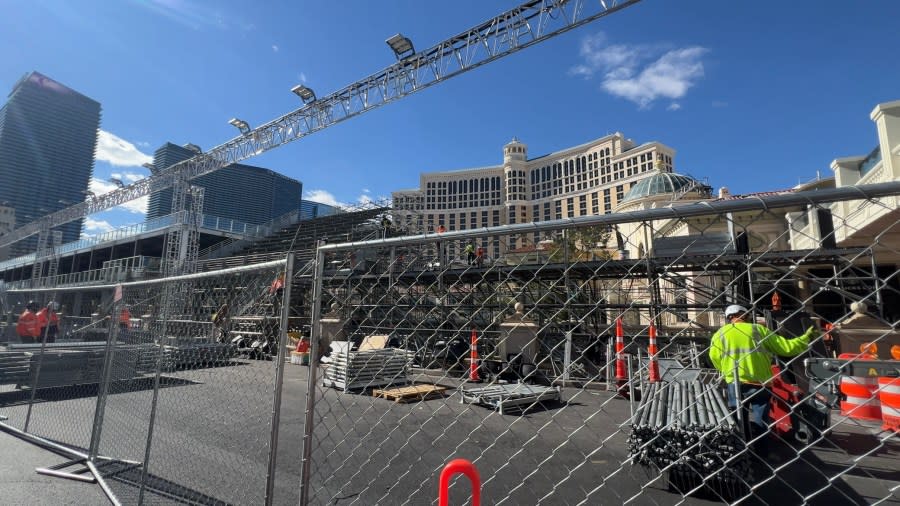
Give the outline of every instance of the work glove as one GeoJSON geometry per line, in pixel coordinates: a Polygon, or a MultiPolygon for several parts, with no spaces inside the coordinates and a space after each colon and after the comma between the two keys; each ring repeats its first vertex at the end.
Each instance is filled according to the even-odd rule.
{"type": "Polygon", "coordinates": [[[820,336],[820,332],[815,326],[810,326],[806,331],[801,337],[805,338],[808,341],[812,341],[820,336]]]}

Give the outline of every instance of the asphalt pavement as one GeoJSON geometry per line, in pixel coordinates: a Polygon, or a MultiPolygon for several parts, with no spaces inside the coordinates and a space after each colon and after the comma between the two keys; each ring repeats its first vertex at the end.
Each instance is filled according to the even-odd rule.
{"type": "MultiPolygon", "coordinates": [[[[700,494],[685,499],[668,490],[666,479],[625,463],[627,430],[619,426],[629,417],[629,403],[608,392],[563,388],[563,401],[521,414],[501,415],[485,407],[461,403],[459,395],[402,405],[364,393],[348,394],[329,388],[320,390],[315,419],[311,504],[430,504],[436,499],[438,476],[443,465],[452,458],[466,458],[476,463],[483,482],[483,504],[689,504],[720,504],[716,496],[700,494]]],[[[146,500],[155,504],[260,504],[264,493],[272,406],[272,362],[236,361],[228,366],[167,372],[158,399],[153,438],[148,438],[148,423],[153,395],[148,381],[128,381],[112,384],[101,437],[100,455],[147,463],[146,500]]],[[[888,494],[900,481],[897,437],[879,445],[881,438],[871,427],[842,424],[848,431],[832,435],[830,442],[803,453],[799,459],[790,447],[770,460],[782,467],[744,504],[795,504],[807,495],[811,504],[867,504],[888,494]],[[868,455],[838,479],[827,480],[849,466],[850,456],[868,455]]],[[[107,504],[100,487],[36,474],[33,469],[62,462],[66,459],[0,431],[0,504],[107,504]]],[[[308,366],[287,365],[285,375],[274,496],[276,504],[297,504],[308,366]]],[[[41,392],[31,418],[33,430],[46,437],[85,447],[93,414],[92,392],[41,392]]],[[[142,468],[112,461],[100,468],[118,497],[126,504],[136,503],[142,468]]],[[[0,414],[9,414],[14,425],[23,421],[22,404],[5,403],[0,391],[0,414]]],[[[467,483],[457,479],[451,487],[451,498],[467,497],[467,483]]]]}

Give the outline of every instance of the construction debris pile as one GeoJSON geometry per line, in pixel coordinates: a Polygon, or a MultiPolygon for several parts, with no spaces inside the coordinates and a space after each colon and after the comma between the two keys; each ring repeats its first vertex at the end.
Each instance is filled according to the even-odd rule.
{"type": "Polygon", "coordinates": [[[690,483],[692,487],[701,480],[718,489],[735,491],[743,489],[751,480],[751,469],[745,442],[737,421],[716,387],[695,382],[678,382],[650,383],[632,420],[632,432],[628,440],[629,455],[633,463],[668,471],[671,482],[690,483]]]}

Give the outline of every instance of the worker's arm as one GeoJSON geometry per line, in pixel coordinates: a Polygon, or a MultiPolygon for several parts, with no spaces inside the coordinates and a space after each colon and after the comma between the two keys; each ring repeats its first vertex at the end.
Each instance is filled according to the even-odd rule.
{"type": "Polygon", "coordinates": [[[808,349],[810,338],[814,337],[815,333],[814,327],[810,327],[804,334],[793,339],[789,339],[768,330],[765,326],[757,325],[758,332],[762,338],[762,343],[765,348],[772,353],[777,355],[790,357],[798,355],[808,349]]]}
{"type": "Polygon", "coordinates": [[[720,344],[721,344],[719,337],[720,331],[715,333],[711,338],[709,353],[709,357],[711,362],[716,369],[722,371],[720,365],[722,357],[723,351],[720,344]]]}

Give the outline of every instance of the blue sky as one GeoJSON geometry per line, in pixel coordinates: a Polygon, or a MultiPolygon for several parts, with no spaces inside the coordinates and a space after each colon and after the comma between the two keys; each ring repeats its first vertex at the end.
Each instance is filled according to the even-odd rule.
{"type": "MultiPolygon", "coordinates": [[[[831,1],[752,2],[644,0],[633,7],[407,98],[248,161],[302,180],[307,195],[344,202],[389,195],[392,190],[417,187],[419,172],[492,165],[501,161],[501,146],[514,136],[528,144],[530,156],[537,156],[619,131],[639,142],[657,140],[677,149],[675,169],[740,193],[780,189],[829,173],[829,162],[836,157],[866,154],[878,139],[868,114],[876,103],[900,99],[900,69],[895,60],[900,43],[900,2],[889,0],[859,2],[831,1]]],[[[392,63],[394,57],[383,41],[398,31],[410,37],[418,48],[426,48],[519,3],[514,1],[461,0],[453,3],[412,1],[346,2],[199,0],[56,0],[0,1],[0,90],[9,90],[22,74],[35,69],[101,102],[103,113],[94,188],[106,191],[114,174],[128,181],[147,173],[138,166],[165,141],[212,147],[236,135],[226,120],[236,116],[256,125],[299,107],[289,89],[302,81],[322,96],[392,63]]],[[[89,223],[89,233],[142,220],[141,201],[124,208],[95,215],[89,223]]]]}

